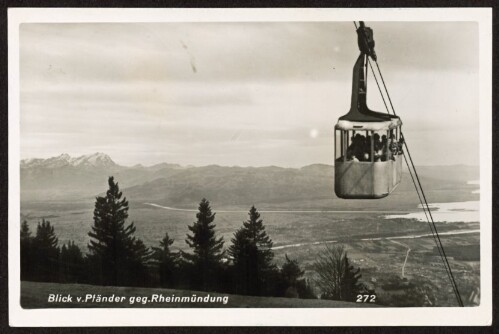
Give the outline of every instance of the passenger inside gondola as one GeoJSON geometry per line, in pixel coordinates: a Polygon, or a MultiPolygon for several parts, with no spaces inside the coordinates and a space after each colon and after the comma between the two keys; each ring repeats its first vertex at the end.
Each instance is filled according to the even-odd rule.
{"type": "Polygon", "coordinates": [[[365,151],[365,142],[366,140],[364,136],[358,133],[351,137],[351,143],[349,147],[347,149],[347,160],[350,161],[364,161],[365,151]]]}
{"type": "Polygon", "coordinates": [[[365,139],[363,150],[363,159],[360,161],[370,161],[371,149],[371,136],[367,135],[365,139]]]}
{"type": "Polygon", "coordinates": [[[388,145],[390,152],[390,159],[395,160],[394,155],[395,157],[398,153],[399,149],[399,145],[393,133],[390,133],[389,145],[388,145]]]}
{"type": "Polygon", "coordinates": [[[373,137],[374,143],[373,142],[374,150],[374,160],[375,162],[380,161],[384,161],[387,159],[383,160],[383,153],[382,142],[380,139],[380,138],[379,134],[375,133],[373,137]]]}
{"type": "Polygon", "coordinates": [[[395,156],[402,154],[403,139],[397,140],[394,132],[390,131],[388,135],[380,135],[380,133],[374,133],[372,136],[368,134],[364,135],[356,133],[350,137],[349,144],[346,151],[346,161],[375,162],[386,161],[391,160],[395,160],[395,156]]]}
{"type": "Polygon", "coordinates": [[[403,149],[404,139],[405,138],[401,137],[397,144],[398,144],[398,154],[403,154],[403,149]]]}
{"type": "Polygon", "coordinates": [[[388,159],[389,153],[387,143],[387,136],[385,135],[384,134],[381,138],[381,150],[382,152],[381,161],[385,161],[388,159]]]}

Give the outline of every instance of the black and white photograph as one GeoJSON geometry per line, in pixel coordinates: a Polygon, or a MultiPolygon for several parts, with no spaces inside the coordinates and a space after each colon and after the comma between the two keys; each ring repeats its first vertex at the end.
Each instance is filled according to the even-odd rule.
{"type": "Polygon", "coordinates": [[[387,325],[488,325],[492,319],[491,248],[491,143],[492,11],[488,9],[422,9],[406,9],[296,9],[226,10],[176,9],[9,9],[9,300],[12,326],[145,325],[376,325],[385,320],[387,325]]]}

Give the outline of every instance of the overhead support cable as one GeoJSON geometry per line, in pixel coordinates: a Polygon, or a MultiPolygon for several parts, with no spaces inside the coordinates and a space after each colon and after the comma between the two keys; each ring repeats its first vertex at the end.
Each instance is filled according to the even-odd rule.
{"type": "MultiPolygon", "coordinates": [[[[435,223],[427,200],[418,174],[416,169],[406,141],[401,130],[401,139],[405,148],[407,155],[403,152],[404,159],[406,163],[410,175],[415,188],[424,213],[438,251],[446,272],[451,284],[454,293],[459,306],[463,307],[464,305],[454,276],[442,243],[435,223]]],[[[385,82],[378,63],[376,57],[372,57],[375,63],[385,92],[394,116],[396,116],[395,108],[394,107],[385,82]]],[[[366,55],[367,61],[370,67],[387,112],[389,114],[391,114],[385,99],[384,95],[373,68],[368,55],[366,55]]],[[[355,28],[358,30],[356,22],[354,21],[355,28]]],[[[366,67],[366,80],[367,78],[367,65],[366,67]]]]}

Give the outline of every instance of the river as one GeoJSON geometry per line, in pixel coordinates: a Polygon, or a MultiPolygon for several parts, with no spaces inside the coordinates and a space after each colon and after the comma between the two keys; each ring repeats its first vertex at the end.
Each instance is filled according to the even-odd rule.
{"type": "MultiPolygon", "coordinates": [[[[350,241],[370,241],[389,240],[391,241],[403,239],[413,239],[424,238],[434,236],[430,233],[425,233],[421,234],[414,234],[393,236],[383,237],[361,238],[356,238],[354,237],[348,240],[350,241]]],[[[291,248],[307,246],[333,243],[337,243],[337,240],[326,240],[328,241],[323,241],[307,242],[292,244],[276,246],[271,249],[275,250],[291,248]]],[[[480,230],[474,229],[476,230],[462,230],[448,231],[439,233],[440,236],[446,235],[447,236],[459,235],[468,234],[475,234],[480,233],[480,230]]]]}

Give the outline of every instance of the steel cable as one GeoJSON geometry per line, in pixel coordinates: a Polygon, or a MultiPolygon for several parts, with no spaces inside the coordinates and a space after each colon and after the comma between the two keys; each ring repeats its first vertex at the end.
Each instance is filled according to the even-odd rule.
{"type": "MultiPolygon", "coordinates": [[[[448,260],[429,206],[420,180],[406,141],[401,130],[401,138],[406,149],[409,160],[404,152],[403,154],[412,180],[429,226],[438,251],[455,295],[459,306],[464,306],[455,278],[452,272],[450,264],[448,260]],[[412,171],[410,166],[412,166],[413,173],[412,171]]],[[[376,65],[386,94],[394,116],[397,116],[383,77],[378,63],[375,59],[374,61],[376,65]]],[[[388,114],[390,114],[390,112],[380,85],[377,79],[376,74],[367,55],[367,60],[371,69],[374,78],[388,114]]],[[[354,21],[355,27],[357,31],[357,23],[354,21]]]]}

